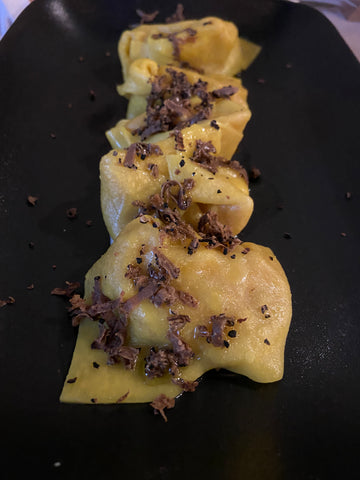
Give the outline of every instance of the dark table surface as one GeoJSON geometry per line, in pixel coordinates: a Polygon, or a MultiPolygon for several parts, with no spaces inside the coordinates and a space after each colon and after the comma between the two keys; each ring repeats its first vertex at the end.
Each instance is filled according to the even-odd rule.
{"type": "Polygon", "coordinates": [[[121,82],[121,69],[117,54],[117,40],[122,31],[139,20],[134,9],[160,10],[159,20],[175,11],[174,1],[137,2],[81,0],[37,0],[19,17],[0,43],[0,299],[12,296],[16,303],[0,308],[0,450],[2,479],[36,477],[40,478],[101,479],[129,477],[143,479],[211,478],[242,479],[304,479],[357,478],[360,421],[359,354],[360,325],[359,262],[360,67],[357,61],[331,24],[319,13],[305,6],[269,1],[208,1],[205,7],[187,0],[183,1],[187,18],[216,15],[236,22],[241,34],[262,44],[262,52],[243,77],[253,115],[236,156],[248,167],[258,166],[263,175],[251,188],[256,210],[241,238],[272,247],[287,273],[293,294],[293,317],[286,348],[284,380],[264,386],[224,371],[207,373],[195,393],[182,395],[164,423],[148,405],[61,405],[58,400],[77,336],[68,319],[63,299],[49,295],[51,289],[68,281],[82,280],[87,270],[108,247],[108,237],[100,213],[98,167],[100,157],[110,149],[103,132],[125,115],[126,102],[116,94],[115,85],[121,82]],[[77,206],[79,217],[69,221],[65,209],[77,206]],[[28,206],[27,195],[38,196],[37,206],[28,206]]]}

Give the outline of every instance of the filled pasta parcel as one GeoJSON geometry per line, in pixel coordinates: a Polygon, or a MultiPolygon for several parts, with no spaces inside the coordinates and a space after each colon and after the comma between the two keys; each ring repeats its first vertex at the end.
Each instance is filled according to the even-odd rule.
{"type": "Polygon", "coordinates": [[[172,65],[194,69],[199,73],[212,74],[234,75],[248,67],[256,57],[260,50],[259,46],[248,40],[239,37],[237,27],[233,23],[214,17],[206,17],[199,20],[187,20],[166,24],[141,25],[131,30],[127,30],[121,35],[118,45],[118,51],[122,67],[124,80],[126,81],[132,62],[140,58],[148,58],[161,65],[172,65]]]}
{"type": "Polygon", "coordinates": [[[200,233],[170,230],[165,222],[150,215],[144,215],[129,223],[103,256],[92,266],[86,276],[84,299],[73,295],[70,309],[74,325],[79,325],[78,337],[72,361],[61,396],[61,401],[86,403],[155,402],[160,398],[173,399],[183,391],[192,391],[197,387],[199,377],[210,369],[223,368],[246,376],[258,382],[275,382],[283,377],[284,349],[291,316],[291,293],[283,270],[271,249],[250,243],[243,243],[219,227],[214,217],[206,215],[200,233]]]}
{"type": "Polygon", "coordinates": [[[112,128],[107,131],[106,135],[113,148],[125,148],[138,141],[144,141],[151,143],[167,138],[182,130],[195,124],[204,125],[206,121],[213,120],[214,128],[221,128],[226,139],[223,144],[228,146],[224,155],[230,158],[234,153],[239,143],[242,139],[244,130],[251,116],[247,101],[247,91],[242,85],[240,79],[221,75],[200,75],[189,70],[171,67],[162,67],[147,59],[141,59],[133,63],[128,81],[118,87],[119,93],[129,99],[126,119],[122,119],[112,128]]]}
{"type": "Polygon", "coordinates": [[[235,160],[230,160],[222,155],[228,148],[225,128],[215,129],[209,121],[202,127],[195,125],[187,128],[177,134],[157,143],[149,143],[139,142],[131,144],[127,149],[113,150],[103,157],[100,163],[101,205],[104,221],[112,239],[115,239],[128,223],[142,212],[150,210],[154,197],[158,198],[170,208],[174,214],[197,230],[201,216],[208,211],[216,213],[220,222],[227,225],[237,235],[248,223],[253,211],[253,201],[249,194],[247,171],[235,160]],[[180,194],[185,201],[175,201],[180,194]]]}

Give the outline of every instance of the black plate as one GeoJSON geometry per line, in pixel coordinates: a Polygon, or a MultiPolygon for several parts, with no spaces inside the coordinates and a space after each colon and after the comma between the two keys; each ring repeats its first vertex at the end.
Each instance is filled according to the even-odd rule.
{"type": "Polygon", "coordinates": [[[21,472],[41,478],[115,478],[162,479],[192,478],[301,479],[356,478],[359,443],[359,345],[360,323],[359,266],[359,141],[360,65],[327,19],[308,7],[270,1],[208,0],[206,9],[191,1],[184,1],[186,16],[216,15],[235,21],[244,35],[263,44],[261,55],[243,76],[253,114],[238,155],[246,165],[259,167],[263,176],[251,187],[256,210],[242,238],[272,247],[288,274],[293,294],[294,314],[286,349],[285,374],[283,381],[265,386],[225,372],[207,374],[195,393],[180,397],[166,424],[148,405],[61,405],[58,399],[71,358],[76,336],[67,316],[63,299],[49,295],[51,289],[67,281],[82,280],[86,271],[106,249],[109,241],[100,213],[98,161],[109,148],[103,132],[125,113],[125,101],[118,96],[114,86],[122,80],[116,49],[120,31],[137,22],[136,6],[148,11],[159,9],[161,20],[174,11],[175,3],[167,1],[141,2],[78,0],[36,0],[17,20],[0,43],[0,140],[1,298],[14,297],[17,303],[0,308],[1,430],[1,477],[19,479],[21,472]],[[79,217],[69,221],[65,209],[77,206],[79,217]],[[35,207],[27,205],[28,194],[40,197],[35,207]]]}

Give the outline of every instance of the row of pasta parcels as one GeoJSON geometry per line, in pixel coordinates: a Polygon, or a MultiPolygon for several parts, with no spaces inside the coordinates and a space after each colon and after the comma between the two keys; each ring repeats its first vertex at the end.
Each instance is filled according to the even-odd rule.
{"type": "Polygon", "coordinates": [[[85,300],[88,306],[74,303],[73,310],[82,321],[68,379],[77,381],[65,382],[61,400],[67,402],[113,402],[152,402],[155,409],[172,406],[172,401],[182,390],[194,390],[200,375],[213,368],[225,368],[261,382],[278,381],[283,375],[284,347],[291,316],[291,297],[288,282],[280,264],[270,249],[250,243],[241,243],[237,236],[247,223],[253,211],[246,172],[233,157],[251,115],[247,102],[247,91],[235,74],[247,67],[258,53],[259,47],[239,37],[236,25],[213,17],[166,25],[143,25],[122,34],[118,45],[124,80],[118,88],[118,93],[128,99],[127,115],[106,133],[112,148],[100,161],[101,203],[104,220],[113,242],[107,251],[90,269],[85,279],[85,300]]]}

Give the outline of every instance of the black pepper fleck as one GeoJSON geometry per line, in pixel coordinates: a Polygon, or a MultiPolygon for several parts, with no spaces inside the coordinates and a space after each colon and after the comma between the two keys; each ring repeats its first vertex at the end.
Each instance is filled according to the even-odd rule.
{"type": "Polygon", "coordinates": [[[262,305],[261,308],[261,313],[264,314],[268,309],[267,305],[265,304],[266,305],[262,305]]]}
{"type": "Polygon", "coordinates": [[[232,338],[235,338],[237,334],[236,330],[231,330],[228,332],[228,336],[232,338]]]}

